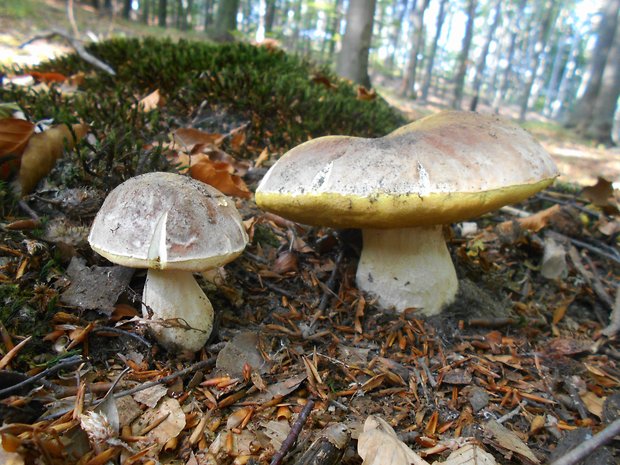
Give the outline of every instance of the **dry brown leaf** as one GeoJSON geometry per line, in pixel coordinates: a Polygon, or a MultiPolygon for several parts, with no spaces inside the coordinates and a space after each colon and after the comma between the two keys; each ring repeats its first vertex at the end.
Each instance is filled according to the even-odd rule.
{"type": "Polygon", "coordinates": [[[246,126],[245,125],[230,132],[230,141],[231,147],[236,153],[240,150],[242,146],[244,146],[247,138],[245,130],[246,126]]]}
{"type": "Polygon", "coordinates": [[[85,136],[88,131],[88,125],[81,123],[72,125],[72,129],[75,136],[75,140],[70,129],[65,125],[61,125],[53,127],[41,133],[33,135],[30,139],[26,147],[22,156],[17,185],[17,189],[21,195],[25,195],[31,192],[39,181],[49,173],[55,165],[56,161],[62,156],[65,146],[71,150],[79,140],[85,136]]]}
{"type": "Polygon", "coordinates": [[[539,459],[535,456],[531,450],[516,434],[505,427],[501,424],[494,420],[491,420],[484,425],[485,432],[492,436],[497,445],[501,448],[526,458],[534,464],[538,464],[540,463],[539,459]]]}
{"type": "Polygon", "coordinates": [[[7,180],[18,170],[21,160],[21,156],[30,139],[34,132],[34,124],[25,120],[14,118],[2,118],[0,121],[0,180],[7,180]]]}
{"type": "Polygon", "coordinates": [[[141,112],[147,113],[152,111],[163,105],[163,99],[160,93],[158,89],[144,97],[137,103],[137,106],[141,112]]]}
{"type": "Polygon", "coordinates": [[[322,85],[328,89],[337,89],[338,87],[336,84],[332,83],[330,79],[326,76],[320,73],[316,73],[311,76],[312,83],[313,82],[322,85]]]}
{"type": "Polygon", "coordinates": [[[377,95],[375,89],[367,90],[364,86],[358,85],[356,90],[357,94],[357,98],[358,100],[367,101],[371,101],[375,99],[377,95]]]}
{"type": "Polygon", "coordinates": [[[213,162],[208,157],[202,159],[190,167],[189,172],[191,177],[201,181],[214,187],[223,193],[227,195],[244,198],[250,198],[252,194],[243,180],[239,176],[231,174],[229,170],[230,164],[219,162],[213,162]]]}
{"type": "Polygon", "coordinates": [[[358,453],[363,460],[363,465],[430,465],[399,439],[391,426],[381,418],[371,415],[365,420],[363,431],[360,435],[358,441],[358,453]]]}
{"type": "Polygon", "coordinates": [[[451,453],[445,462],[434,461],[432,465],[499,465],[496,461],[493,456],[485,451],[479,446],[475,444],[466,444],[466,445],[451,453]]]}
{"type": "Polygon", "coordinates": [[[617,203],[614,197],[614,193],[613,184],[605,178],[599,177],[595,185],[583,188],[582,192],[584,196],[594,205],[602,208],[605,213],[612,214],[616,214],[620,213],[617,203]]]}
{"type": "Polygon", "coordinates": [[[209,133],[193,128],[179,128],[174,131],[173,135],[174,141],[189,152],[193,152],[193,148],[197,145],[208,144],[220,145],[224,139],[224,135],[217,133],[209,133]]]}
{"type": "Polygon", "coordinates": [[[256,160],[254,164],[256,168],[260,167],[269,157],[269,152],[267,146],[259,155],[256,160]]]}
{"type": "Polygon", "coordinates": [[[580,393],[580,397],[583,402],[587,408],[589,412],[595,415],[600,419],[603,417],[603,407],[606,397],[599,397],[591,391],[587,391],[583,393],[580,393]]]}
{"type": "Polygon", "coordinates": [[[185,427],[186,423],[185,415],[179,403],[176,399],[165,397],[154,409],[147,409],[143,415],[131,424],[132,434],[138,436],[146,436],[139,443],[140,447],[144,447],[149,444],[156,444],[162,446],[171,439],[177,437],[185,427]]]}
{"type": "Polygon", "coordinates": [[[60,73],[52,72],[46,72],[44,73],[40,72],[32,71],[28,73],[33,77],[36,82],[42,82],[47,84],[56,83],[60,83],[64,82],[67,78],[66,76],[60,73]]]}

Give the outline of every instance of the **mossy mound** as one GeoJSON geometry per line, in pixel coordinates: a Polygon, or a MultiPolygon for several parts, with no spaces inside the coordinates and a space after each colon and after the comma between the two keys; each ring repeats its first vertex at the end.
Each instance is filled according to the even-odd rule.
{"type": "Polygon", "coordinates": [[[251,157],[267,146],[271,152],[282,152],[310,138],[331,134],[344,134],[368,137],[382,136],[404,123],[404,119],[379,97],[369,102],[357,99],[355,85],[338,78],[326,69],[279,50],[239,43],[220,45],[208,43],[148,38],[144,39],[116,39],[88,46],[88,51],[110,65],[118,74],[114,77],[99,71],[92,73],[92,67],[76,55],[69,55],[40,66],[37,71],[54,71],[68,76],[83,70],[88,76],[76,94],[65,95],[57,91],[33,92],[26,88],[13,87],[0,90],[0,101],[16,101],[25,109],[28,117],[33,119],[54,118],[56,122],[67,123],[82,120],[89,123],[98,145],[88,148],[96,154],[88,162],[93,173],[121,172],[111,184],[141,172],[159,168],[161,154],[158,146],[175,128],[192,126],[207,130],[216,130],[208,125],[215,115],[222,115],[236,122],[248,122],[247,150],[239,155],[251,157]],[[167,102],[157,111],[145,113],[138,110],[136,102],[157,88],[167,102]]]}

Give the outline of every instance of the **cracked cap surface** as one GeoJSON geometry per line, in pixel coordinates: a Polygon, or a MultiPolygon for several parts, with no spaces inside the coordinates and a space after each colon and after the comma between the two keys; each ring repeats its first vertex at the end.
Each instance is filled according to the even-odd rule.
{"type": "Polygon", "coordinates": [[[225,264],[237,257],[244,249],[248,239],[240,216],[232,200],[213,187],[185,176],[172,173],[156,172],[142,175],[129,179],[111,191],[94,220],[88,239],[93,250],[115,263],[129,267],[197,271],[201,271],[225,264]]]}

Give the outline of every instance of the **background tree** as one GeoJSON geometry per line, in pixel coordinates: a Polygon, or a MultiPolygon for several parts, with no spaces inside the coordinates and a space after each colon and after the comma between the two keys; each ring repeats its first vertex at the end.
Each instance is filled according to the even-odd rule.
{"type": "Polygon", "coordinates": [[[435,34],[431,45],[431,49],[427,60],[424,80],[422,87],[420,99],[425,102],[428,98],[432,77],[434,64],[438,46],[439,40],[441,36],[446,15],[446,6],[449,0],[440,0],[440,3],[436,21],[435,34]]]}
{"type": "Polygon", "coordinates": [[[237,13],[239,9],[240,0],[220,0],[217,5],[216,19],[211,33],[211,37],[219,41],[229,41],[233,39],[232,32],[236,31],[237,27],[237,13]]]}
{"type": "Polygon", "coordinates": [[[410,24],[411,28],[410,51],[408,63],[401,86],[400,94],[403,95],[415,96],[415,90],[416,76],[418,64],[418,57],[422,50],[424,43],[424,14],[429,4],[429,0],[416,0],[411,11],[411,17],[410,24]]]}
{"type": "Polygon", "coordinates": [[[451,106],[455,109],[460,109],[464,91],[464,86],[469,54],[473,36],[477,2],[474,0],[468,0],[467,5],[467,21],[466,28],[462,43],[461,50],[458,61],[458,69],[454,80],[455,84],[454,89],[454,93],[451,106]]]}
{"type": "Polygon", "coordinates": [[[598,27],[596,32],[597,36],[596,43],[592,51],[584,86],[583,91],[570,114],[566,124],[567,127],[574,127],[579,132],[585,132],[594,113],[594,109],[600,90],[603,75],[618,26],[618,20],[620,9],[620,0],[604,0],[600,13],[600,18],[598,27]]]}
{"type": "Polygon", "coordinates": [[[337,71],[341,76],[370,88],[370,79],[368,73],[368,57],[372,34],[375,6],[377,1],[373,0],[357,0],[349,2],[346,17],[346,28],[344,36],[342,40],[342,48],[338,57],[337,71]]]}

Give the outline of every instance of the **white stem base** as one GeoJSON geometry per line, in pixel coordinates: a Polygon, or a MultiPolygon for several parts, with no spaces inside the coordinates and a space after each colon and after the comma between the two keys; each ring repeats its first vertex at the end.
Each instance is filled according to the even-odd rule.
{"type": "Polygon", "coordinates": [[[453,302],[458,288],[458,282],[455,270],[444,239],[441,226],[381,230],[371,229],[363,229],[363,246],[356,277],[358,288],[377,297],[377,303],[384,308],[394,307],[399,313],[408,308],[415,308],[425,315],[439,314],[444,307],[453,302]]]}
{"type": "Polygon", "coordinates": [[[198,351],[205,345],[212,331],[214,314],[212,305],[194,278],[191,272],[183,271],[171,271],[149,270],[143,293],[143,316],[150,320],[149,324],[150,330],[160,344],[170,350],[198,351]],[[152,316],[149,317],[148,309],[152,310],[152,316]]]}

